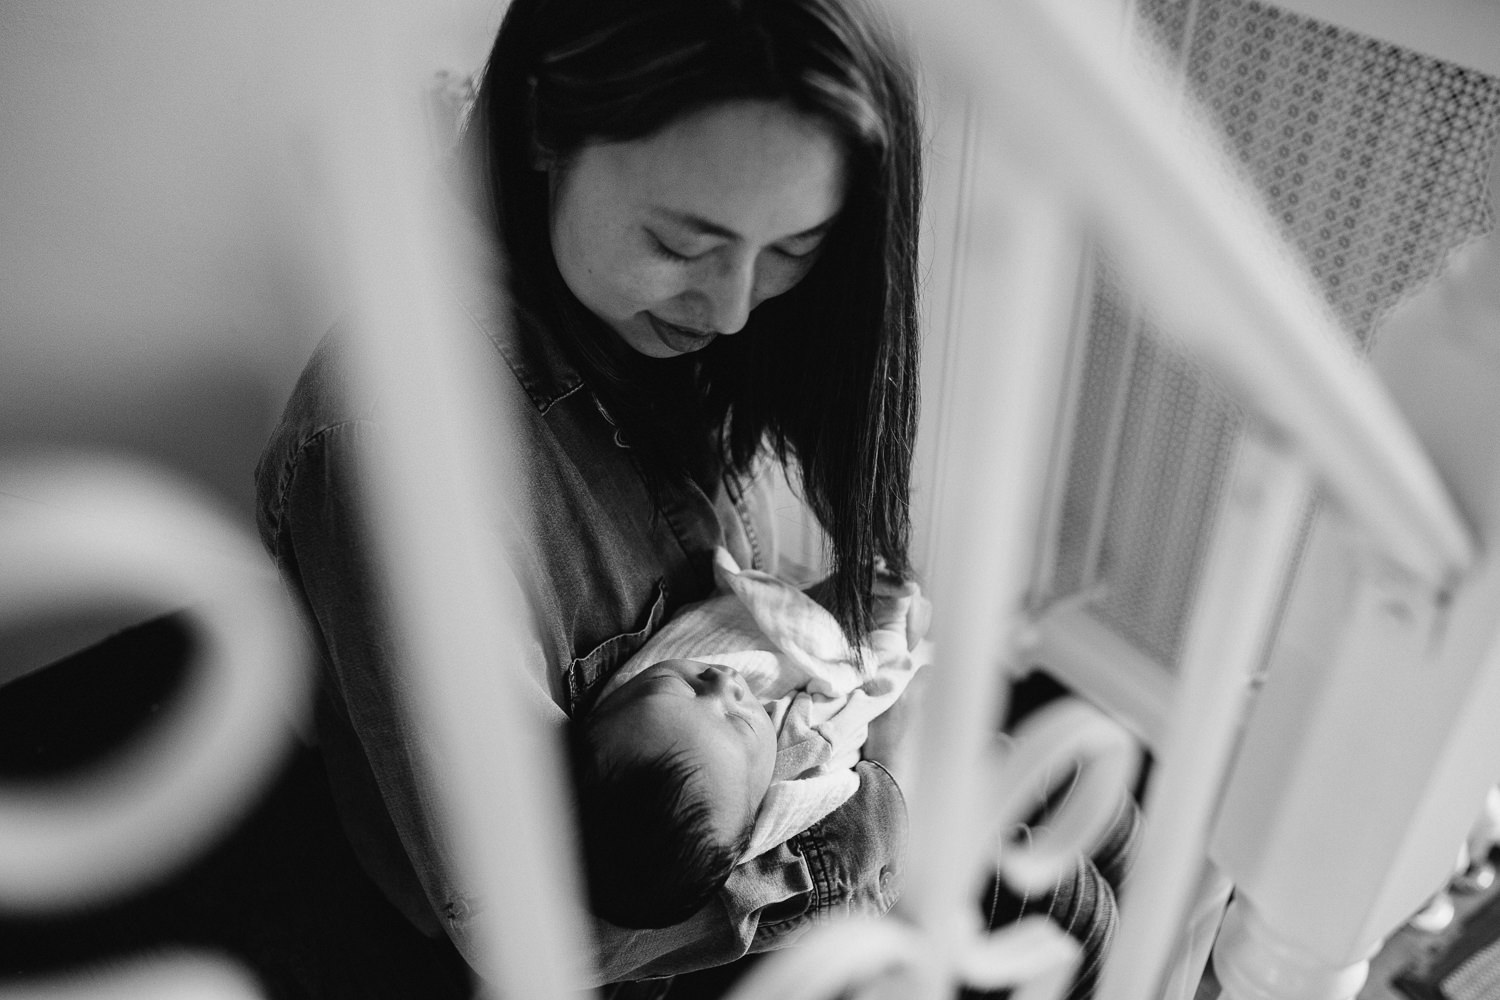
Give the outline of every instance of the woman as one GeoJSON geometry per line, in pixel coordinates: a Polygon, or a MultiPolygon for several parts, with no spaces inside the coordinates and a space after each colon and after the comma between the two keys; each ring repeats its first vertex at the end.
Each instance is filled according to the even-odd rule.
{"type": "Polygon", "coordinates": [[[860,5],[821,0],[798,3],[649,2],[618,5],[558,1],[512,5],[488,63],[466,141],[511,267],[511,294],[560,344],[657,476],[684,467],[713,492],[722,471],[743,477],[769,439],[782,459],[795,454],[813,510],[830,533],[833,552],[832,604],[850,632],[866,630],[871,572],[877,555],[897,574],[906,570],[909,465],[917,411],[917,232],[921,181],[914,83],[893,48],[860,5]],[[800,217],[763,218],[783,195],[806,195],[800,217]],[[759,157],[736,178],[704,169],[703,155],[730,169],[742,155],[759,157]],[[781,167],[783,189],[753,171],[781,167]],[[725,204],[731,191],[745,204],[725,204]]]}
{"type": "MultiPolygon", "coordinates": [[[[906,573],[909,465],[917,410],[916,239],[920,177],[915,98],[910,74],[865,9],[829,0],[645,0],[624,5],[574,0],[515,0],[500,29],[465,136],[483,213],[507,259],[509,307],[492,283],[459,292],[492,342],[498,378],[520,402],[515,432],[530,478],[529,501],[494,513],[529,525],[514,562],[532,600],[542,649],[529,670],[555,703],[571,714],[586,706],[603,682],[677,607],[710,594],[713,546],[725,543],[744,564],[771,568],[766,513],[751,502],[765,451],[797,462],[807,498],[831,537],[832,571],[821,593],[851,637],[868,628],[875,563],[906,573]]],[[[365,866],[414,924],[467,946],[465,914],[473,903],[457,885],[421,804],[418,750],[399,738],[399,666],[390,661],[373,575],[364,567],[354,484],[355,441],[380,427],[340,390],[337,335],[312,360],[257,470],[261,533],[318,627],[327,678],[318,734],[347,829],[365,866]]],[[[789,940],[819,913],[837,908],[882,911],[894,901],[905,814],[892,781],[870,764],[865,793],[825,827],[822,842],[793,844],[742,875],[727,918],[637,934],[603,932],[601,979],[632,979],[729,961],[751,947],[789,940]],[[842,870],[836,878],[807,868],[819,856],[842,870]]]]}
{"type": "MultiPolygon", "coordinates": [[[[521,525],[513,563],[531,601],[539,648],[524,668],[568,715],[586,710],[608,677],[678,608],[711,593],[713,547],[724,544],[741,565],[775,569],[759,480],[768,456],[796,465],[807,501],[830,537],[831,573],[818,592],[851,639],[869,630],[874,570],[908,574],[908,488],[917,409],[917,235],[920,182],[919,130],[912,76],[876,19],[858,3],[839,0],[514,0],[498,33],[463,145],[483,223],[507,261],[457,292],[492,350],[497,389],[516,402],[512,431],[529,486],[522,500],[495,499],[495,521],[521,525]]],[[[477,904],[458,884],[423,804],[420,751],[396,707],[401,683],[374,579],[363,559],[354,466],[358,440],[379,434],[379,422],[340,390],[339,337],[331,337],[312,359],[257,470],[261,534],[316,624],[326,674],[318,734],[343,821],[364,867],[414,925],[469,949],[467,916],[477,904]]],[[[682,924],[648,932],[599,927],[599,982],[672,975],[788,943],[826,912],[885,912],[898,894],[906,817],[898,788],[878,764],[862,762],[860,794],[815,828],[737,870],[718,902],[682,924]]]]}

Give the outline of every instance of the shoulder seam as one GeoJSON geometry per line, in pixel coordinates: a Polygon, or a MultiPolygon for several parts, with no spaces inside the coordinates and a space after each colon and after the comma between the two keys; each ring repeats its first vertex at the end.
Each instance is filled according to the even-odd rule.
{"type": "Polygon", "coordinates": [[[515,379],[540,413],[545,416],[555,404],[569,397],[584,387],[585,383],[581,378],[574,384],[556,394],[544,393],[533,387],[533,382],[512,357],[507,345],[497,338],[475,312],[465,297],[461,295],[457,297],[460,307],[468,318],[497,351],[515,379]]]}
{"type": "Polygon", "coordinates": [[[272,509],[272,528],[273,538],[280,539],[288,496],[296,468],[307,451],[315,445],[321,444],[324,438],[335,431],[350,427],[375,426],[375,420],[355,417],[342,420],[321,427],[301,441],[284,463],[278,481],[275,503],[272,509]]]}

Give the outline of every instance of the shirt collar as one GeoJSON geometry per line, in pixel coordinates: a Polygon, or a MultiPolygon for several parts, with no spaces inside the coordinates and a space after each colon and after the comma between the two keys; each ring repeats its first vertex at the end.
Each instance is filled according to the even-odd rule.
{"type": "Polygon", "coordinates": [[[459,251],[468,266],[461,268],[453,283],[456,298],[469,320],[494,346],[540,413],[545,414],[553,405],[583,388],[586,382],[562,350],[557,337],[532,311],[516,307],[507,290],[504,263],[492,237],[477,223],[466,227],[459,235],[459,251]]]}

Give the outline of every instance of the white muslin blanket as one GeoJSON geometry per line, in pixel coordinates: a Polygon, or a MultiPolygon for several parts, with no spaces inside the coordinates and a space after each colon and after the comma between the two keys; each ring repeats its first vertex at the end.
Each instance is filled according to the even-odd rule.
{"type": "Polygon", "coordinates": [[[905,689],[917,668],[906,647],[906,623],[916,586],[877,582],[874,606],[877,626],[861,648],[850,649],[833,615],[793,585],[761,571],[741,569],[725,548],[715,551],[716,594],[684,608],[606,683],[601,698],[655,663],[668,659],[694,659],[730,666],[743,675],[751,691],[769,711],[778,735],[776,762],[771,785],[757,813],[749,849],[741,860],[747,861],[808,828],[856,794],[859,778],[854,770],[870,721],[889,708],[905,689]]]}

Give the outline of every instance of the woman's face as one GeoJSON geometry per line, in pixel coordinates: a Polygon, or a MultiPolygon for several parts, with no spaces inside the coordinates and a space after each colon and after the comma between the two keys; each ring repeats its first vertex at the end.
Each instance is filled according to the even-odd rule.
{"type": "Polygon", "coordinates": [[[740,332],[754,306],[791,288],[811,269],[844,201],[845,158],[837,138],[821,120],[770,101],[737,101],[716,105],[676,120],[642,140],[588,144],[553,173],[551,236],[556,264],[572,293],[635,350],[650,357],[668,357],[703,349],[717,336],[740,332]]]}

